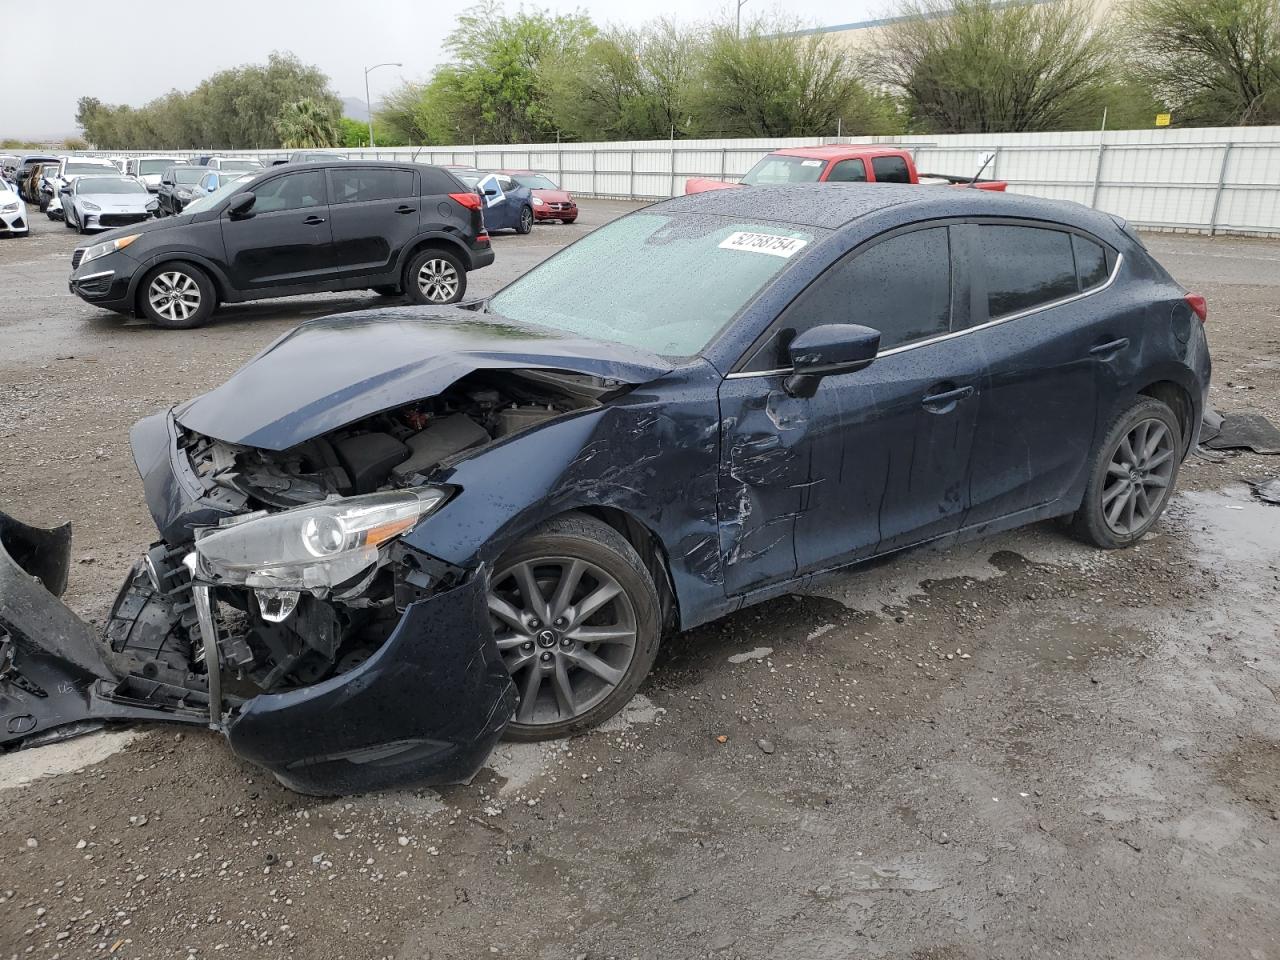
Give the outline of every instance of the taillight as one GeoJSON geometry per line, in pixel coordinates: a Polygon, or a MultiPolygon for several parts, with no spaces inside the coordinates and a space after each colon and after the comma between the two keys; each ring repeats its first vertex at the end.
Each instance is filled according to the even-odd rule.
{"type": "Polygon", "coordinates": [[[1186,302],[1202,323],[1207,322],[1207,302],[1204,296],[1193,293],[1187,293],[1184,298],[1186,302]]]}
{"type": "Polygon", "coordinates": [[[480,245],[490,244],[490,238],[488,234],[479,234],[476,239],[476,243],[480,245]]]}
{"type": "Polygon", "coordinates": [[[474,210],[481,210],[481,199],[478,194],[467,192],[469,193],[450,193],[448,196],[463,207],[474,210]]]}

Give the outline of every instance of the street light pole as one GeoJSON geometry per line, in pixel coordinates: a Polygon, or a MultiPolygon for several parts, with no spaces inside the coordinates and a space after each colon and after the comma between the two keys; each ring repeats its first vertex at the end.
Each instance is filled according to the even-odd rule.
{"type": "Polygon", "coordinates": [[[740,39],[741,8],[749,1],[747,0],[737,0],[735,28],[735,37],[740,39]]]}
{"type": "Polygon", "coordinates": [[[396,63],[388,62],[366,67],[364,69],[366,92],[366,104],[368,113],[369,147],[375,147],[372,118],[372,112],[369,83],[369,73],[374,70],[384,66],[392,66],[403,67],[402,63],[394,62],[396,63]]]}

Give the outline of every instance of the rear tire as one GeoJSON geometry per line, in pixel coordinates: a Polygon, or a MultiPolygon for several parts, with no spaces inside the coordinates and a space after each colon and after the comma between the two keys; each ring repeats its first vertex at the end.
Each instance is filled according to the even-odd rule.
{"type": "Polygon", "coordinates": [[[1154,526],[1173,492],[1182,458],[1183,442],[1181,427],[1175,413],[1162,401],[1143,396],[1115,418],[1094,454],[1084,498],[1072,521],[1072,531],[1081,539],[1103,549],[1116,549],[1130,546],[1138,541],[1154,526]]]}
{"type": "Polygon", "coordinates": [[[534,217],[532,209],[527,206],[522,208],[518,222],[516,226],[516,232],[520,234],[528,234],[532,231],[534,223],[534,217]]]}
{"type": "Polygon", "coordinates": [[[186,262],[168,262],[155,267],[144,276],[138,288],[138,302],[141,313],[158,326],[168,329],[191,329],[207,323],[216,306],[216,291],[210,277],[200,268],[186,262]]]}
{"type": "Polygon", "coordinates": [[[466,270],[458,256],[444,249],[432,247],[420,251],[412,257],[406,267],[402,286],[406,297],[413,303],[428,305],[443,305],[458,302],[465,293],[467,282],[466,270]]]}
{"type": "Polygon", "coordinates": [[[640,556],[626,539],[612,527],[587,515],[569,514],[550,521],[507,550],[496,565],[490,583],[489,602],[495,638],[521,699],[505,737],[526,742],[563,737],[591,729],[618,712],[633,696],[653,666],[661,638],[661,607],[655,585],[640,556]]]}

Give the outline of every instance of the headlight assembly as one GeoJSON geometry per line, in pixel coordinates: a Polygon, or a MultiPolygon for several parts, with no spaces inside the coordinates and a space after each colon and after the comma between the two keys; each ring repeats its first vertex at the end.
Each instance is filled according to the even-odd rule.
{"type": "Polygon", "coordinates": [[[123,249],[139,238],[140,234],[133,234],[96,244],[86,249],[85,253],[80,262],[81,265],[106,255],[123,249]]]}
{"type": "Polygon", "coordinates": [[[19,204],[15,201],[0,207],[0,212],[7,213],[15,213],[19,210],[19,204]]]}
{"type": "Polygon", "coordinates": [[[420,520],[442,506],[452,491],[435,487],[422,487],[409,490],[331,499],[321,503],[270,514],[261,513],[233,519],[198,536],[195,547],[201,577],[212,582],[253,587],[322,592],[352,579],[377,561],[379,548],[414,527],[420,520]]]}
{"type": "Polygon", "coordinates": [[[90,201],[85,200],[80,203],[87,210],[98,211],[102,208],[100,206],[90,201]]]}
{"type": "Polygon", "coordinates": [[[541,198],[535,197],[531,200],[534,206],[542,206],[546,204],[541,198]]]}

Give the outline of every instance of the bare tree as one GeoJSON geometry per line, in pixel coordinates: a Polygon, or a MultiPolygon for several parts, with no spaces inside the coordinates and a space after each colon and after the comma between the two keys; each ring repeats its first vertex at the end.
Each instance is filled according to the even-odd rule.
{"type": "Polygon", "coordinates": [[[1111,46],[1103,32],[1094,27],[1091,0],[997,3],[990,0],[906,0],[900,11],[904,18],[885,27],[868,68],[869,76],[904,97],[914,124],[936,133],[1039,131],[1057,129],[1098,97],[1101,84],[1114,69],[1111,46]]]}
{"type": "Polygon", "coordinates": [[[1127,33],[1133,59],[1131,69],[1135,76],[1149,84],[1170,106],[1177,121],[1192,124],[1259,124],[1280,122],[1280,0],[1132,0],[1127,9],[1127,33]]]}

